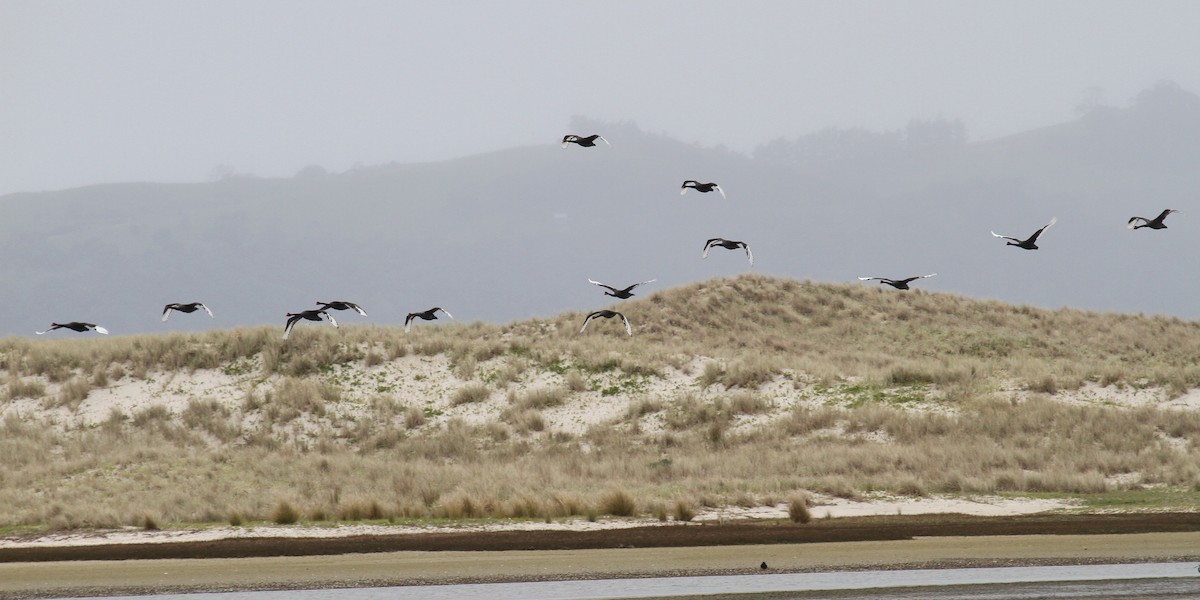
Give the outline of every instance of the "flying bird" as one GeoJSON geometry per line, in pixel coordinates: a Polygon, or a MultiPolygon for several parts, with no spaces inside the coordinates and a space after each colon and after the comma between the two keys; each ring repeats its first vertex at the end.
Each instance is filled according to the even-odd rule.
{"type": "Polygon", "coordinates": [[[656,279],[636,283],[622,289],[620,289],[604,284],[594,280],[588,279],[589,283],[611,290],[604,292],[604,295],[612,296],[621,299],[627,299],[633,296],[632,290],[638,286],[656,281],[656,279]]]}
{"type": "Polygon", "coordinates": [[[561,144],[561,148],[566,148],[569,143],[574,143],[583,147],[591,147],[596,146],[596,139],[602,141],[607,145],[612,146],[609,142],[599,134],[595,134],[585,137],[577,136],[579,135],[568,134],[563,137],[561,144]]]}
{"type": "Polygon", "coordinates": [[[168,320],[170,311],[174,310],[184,313],[191,313],[196,311],[202,309],[209,314],[210,318],[214,316],[212,312],[205,304],[198,302],[190,303],[171,303],[164,306],[161,319],[164,322],[168,320]]]}
{"type": "Polygon", "coordinates": [[[312,310],[302,311],[298,313],[286,313],[287,321],[286,321],[283,339],[288,339],[291,331],[295,324],[301,319],[321,322],[323,317],[331,323],[333,327],[338,328],[338,323],[328,311],[321,309],[312,310]]]}
{"type": "Polygon", "coordinates": [[[108,330],[104,328],[91,323],[79,322],[72,322],[63,324],[53,323],[46,331],[36,331],[36,335],[42,335],[56,329],[64,328],[73,330],[79,332],[83,332],[91,330],[101,334],[109,334],[108,330]]]}
{"type": "Polygon", "coordinates": [[[870,280],[879,280],[881,284],[886,284],[900,290],[910,290],[909,283],[919,279],[932,277],[936,275],[936,273],[932,273],[927,275],[917,276],[899,280],[880,277],[858,277],[858,279],[863,281],[870,280]]]}
{"type": "Polygon", "coordinates": [[[1143,217],[1135,216],[1129,219],[1127,227],[1130,229],[1136,229],[1146,227],[1153,229],[1164,229],[1168,226],[1164,223],[1164,219],[1171,213],[1180,211],[1173,209],[1166,209],[1154,219],[1147,219],[1143,217]],[[1134,223],[1139,220],[1145,222],[1141,224],[1134,223]]]}
{"type": "Polygon", "coordinates": [[[724,191],[718,184],[713,182],[703,183],[693,180],[687,180],[682,183],[680,194],[686,194],[688,188],[692,188],[702,193],[706,193],[714,191],[719,192],[722,197],[726,198],[724,191]]]}
{"type": "Polygon", "coordinates": [[[331,309],[336,310],[353,310],[363,316],[367,316],[367,313],[355,303],[346,301],[333,301],[329,302],[319,301],[315,302],[321,307],[317,310],[327,310],[331,309]]]}
{"type": "Polygon", "coordinates": [[[1050,222],[1038,230],[1027,239],[1023,240],[1013,237],[1000,235],[993,231],[991,232],[994,237],[1010,240],[1006,245],[1014,246],[1028,250],[1034,250],[1038,249],[1036,242],[1040,235],[1048,228],[1055,224],[1058,219],[1052,218],[1050,222]]]}
{"type": "Polygon", "coordinates": [[[728,240],[721,238],[708,239],[704,247],[702,258],[707,258],[710,248],[718,246],[728,249],[744,248],[747,257],[751,266],[753,266],[753,255],[749,247],[745,242],[739,241],[728,240]]]}
{"type": "Polygon", "coordinates": [[[624,325],[628,335],[632,337],[632,328],[627,318],[620,312],[609,310],[600,310],[592,313],[586,317],[580,330],[580,334],[585,330],[588,324],[592,319],[597,317],[604,318],[611,318],[615,316],[620,318],[624,325]]]}
{"type": "Polygon", "coordinates": [[[411,324],[415,319],[419,318],[423,320],[436,320],[437,318],[435,313],[439,311],[443,313],[452,320],[454,320],[453,316],[447,311],[439,307],[435,307],[425,311],[414,313],[408,313],[405,322],[405,330],[406,332],[410,331],[411,324]]]}

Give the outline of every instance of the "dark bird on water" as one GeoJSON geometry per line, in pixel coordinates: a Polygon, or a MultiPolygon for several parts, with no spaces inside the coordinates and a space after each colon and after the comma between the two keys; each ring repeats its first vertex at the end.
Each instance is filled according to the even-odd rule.
{"type": "Polygon", "coordinates": [[[599,134],[595,134],[585,137],[569,134],[563,137],[561,144],[561,148],[566,148],[569,143],[574,143],[583,147],[591,147],[596,146],[596,141],[598,140],[602,141],[607,145],[612,146],[609,142],[599,134]]]}
{"type": "Polygon", "coordinates": [[[695,180],[687,180],[682,183],[680,194],[682,195],[686,194],[688,188],[692,188],[702,193],[706,193],[714,191],[719,192],[722,197],[726,198],[724,191],[718,184],[713,182],[701,183],[695,180]]]}
{"type": "Polygon", "coordinates": [[[717,246],[732,250],[739,248],[743,248],[751,266],[753,266],[753,255],[749,247],[745,242],[739,241],[728,240],[721,238],[708,239],[704,247],[702,258],[707,258],[710,248],[717,246]]]}
{"type": "Polygon", "coordinates": [[[870,280],[879,280],[881,284],[886,284],[900,290],[910,290],[909,283],[919,279],[932,277],[936,275],[936,273],[932,273],[927,275],[917,276],[899,280],[880,277],[858,277],[858,279],[863,281],[870,280]]]}
{"type": "Polygon", "coordinates": [[[109,334],[108,330],[104,328],[91,323],[79,322],[70,322],[64,324],[52,323],[50,327],[44,331],[36,331],[36,335],[42,335],[56,329],[64,328],[73,330],[79,332],[83,332],[91,330],[101,334],[109,334]]]}
{"type": "Polygon", "coordinates": [[[768,569],[768,566],[766,562],[765,561],[760,564],[760,569],[764,570],[768,569]]]}
{"type": "Polygon", "coordinates": [[[184,313],[191,313],[201,309],[208,313],[210,317],[214,317],[212,312],[205,304],[198,302],[190,303],[171,303],[164,306],[161,319],[164,322],[168,320],[169,315],[172,310],[178,311],[184,313]]]}
{"type": "Polygon", "coordinates": [[[603,318],[611,318],[615,316],[620,318],[624,325],[628,335],[632,337],[632,328],[627,318],[620,312],[609,310],[601,310],[591,313],[586,317],[580,330],[580,333],[583,333],[591,319],[598,317],[603,318]]]}
{"type": "Polygon", "coordinates": [[[1135,216],[1129,219],[1127,227],[1130,229],[1146,228],[1157,229],[1163,229],[1167,228],[1163,220],[1171,213],[1180,211],[1173,209],[1166,209],[1155,218],[1151,219],[1135,216]],[[1138,220],[1145,222],[1140,224],[1136,224],[1138,220]]]}
{"type": "Polygon", "coordinates": [[[627,299],[633,296],[632,290],[638,286],[656,281],[656,279],[636,283],[622,289],[620,289],[604,284],[594,280],[588,279],[589,283],[608,289],[604,294],[621,299],[627,299]]]}
{"type": "Polygon", "coordinates": [[[406,332],[410,331],[411,324],[415,319],[419,318],[423,320],[436,320],[437,318],[435,313],[439,311],[443,313],[452,320],[454,320],[453,316],[447,311],[439,307],[435,307],[425,311],[414,313],[408,313],[405,322],[405,330],[406,332]]]}
{"type": "Polygon", "coordinates": [[[334,328],[338,328],[338,323],[328,311],[321,309],[312,310],[302,311],[298,313],[286,313],[287,321],[286,321],[283,339],[288,339],[291,331],[295,324],[301,319],[321,322],[323,317],[328,320],[334,328]]]}
{"type": "Polygon", "coordinates": [[[334,301],[328,302],[320,301],[316,301],[316,304],[320,305],[319,310],[353,310],[363,316],[367,316],[367,313],[355,303],[346,301],[334,301]]]}
{"type": "Polygon", "coordinates": [[[1052,218],[1050,222],[1038,230],[1027,239],[1023,240],[1013,237],[1001,235],[991,231],[992,236],[1009,240],[1006,245],[1014,246],[1028,250],[1034,250],[1038,249],[1036,242],[1041,234],[1048,228],[1056,223],[1056,218],[1052,218]]]}

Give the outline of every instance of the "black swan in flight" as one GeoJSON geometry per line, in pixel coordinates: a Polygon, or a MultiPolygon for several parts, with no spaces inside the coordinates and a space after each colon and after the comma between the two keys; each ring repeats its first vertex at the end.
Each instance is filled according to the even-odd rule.
{"type": "Polygon", "coordinates": [[[656,281],[656,279],[636,283],[622,289],[619,289],[599,282],[594,280],[588,279],[589,283],[608,289],[604,294],[621,299],[627,299],[633,296],[632,290],[638,286],[656,281]]]}
{"type": "Polygon", "coordinates": [[[108,330],[104,328],[91,323],[79,322],[70,322],[64,324],[52,323],[50,327],[44,331],[36,331],[36,335],[42,335],[56,329],[64,328],[73,330],[79,332],[83,332],[91,330],[101,334],[109,334],[108,330]]]}
{"type": "Polygon", "coordinates": [[[592,319],[597,317],[604,318],[611,318],[615,316],[620,318],[624,325],[628,335],[632,337],[632,328],[627,318],[620,312],[609,310],[600,310],[592,313],[586,317],[580,330],[580,334],[585,330],[588,324],[592,319]]]}
{"type": "Polygon", "coordinates": [[[164,306],[161,319],[164,322],[168,320],[170,311],[174,310],[184,313],[191,313],[196,311],[202,309],[209,314],[210,318],[214,316],[212,312],[205,304],[198,302],[190,303],[171,303],[164,306]]]}
{"type": "Polygon", "coordinates": [[[1055,224],[1057,219],[1053,217],[1050,222],[1038,230],[1027,239],[1023,240],[1013,237],[1000,235],[994,232],[991,232],[994,237],[1002,238],[1010,241],[1005,244],[1028,250],[1034,250],[1038,249],[1036,242],[1041,234],[1048,228],[1055,224]]]}
{"type": "Polygon", "coordinates": [[[751,266],[753,266],[753,255],[749,247],[745,242],[739,241],[728,240],[721,238],[708,239],[704,247],[702,258],[707,258],[710,248],[717,246],[732,250],[739,248],[743,248],[751,266]]]}
{"type": "Polygon", "coordinates": [[[439,307],[435,307],[425,311],[414,313],[408,313],[405,322],[405,330],[406,332],[410,331],[411,323],[418,318],[424,320],[436,320],[437,318],[435,313],[439,311],[443,313],[452,320],[454,320],[453,316],[447,311],[439,307]]]}
{"type": "Polygon", "coordinates": [[[338,327],[336,320],[326,310],[320,309],[303,311],[297,313],[286,313],[287,321],[286,321],[283,339],[288,339],[292,329],[297,322],[302,319],[314,321],[322,321],[322,316],[326,319],[336,328],[338,327]]]}

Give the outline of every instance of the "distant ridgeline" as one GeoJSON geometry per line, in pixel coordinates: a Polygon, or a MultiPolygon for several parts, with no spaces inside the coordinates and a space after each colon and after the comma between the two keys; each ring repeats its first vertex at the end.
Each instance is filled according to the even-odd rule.
{"type": "Polygon", "coordinates": [[[560,149],[558,140],[447,161],[362,167],[338,174],[308,167],[292,179],[235,176],[196,184],[123,183],[0,197],[0,275],[8,304],[0,335],[28,335],[64,319],[101,323],[115,334],[281,323],[283,313],[311,306],[319,298],[348,297],[370,308],[372,323],[401,323],[408,312],[444,304],[460,319],[496,322],[598,307],[588,277],[611,282],[656,279],[665,286],[745,272],[749,265],[727,254],[700,260],[704,240],[721,237],[754,245],[754,271],[801,279],[848,281],[865,274],[899,277],[938,272],[927,288],[1025,304],[1199,316],[1194,278],[1180,277],[1171,262],[1200,253],[1200,223],[1190,223],[1200,182],[1200,97],[1165,83],[1139,94],[1129,107],[1091,106],[1074,121],[997,139],[972,142],[960,120],[913,120],[901,131],[828,130],[763,144],[750,156],[642,131],[632,123],[574,119],[571,131],[601,131],[612,146],[577,153],[560,149]],[[999,252],[987,231],[1029,232],[1054,216],[1060,221],[1037,253],[999,252]],[[1166,207],[1180,209],[1169,230],[1146,236],[1123,228],[1130,215],[1152,216],[1166,207]],[[163,304],[201,300],[218,318],[158,322],[163,304]],[[726,195],[678,193],[681,180],[718,181],[726,195]]]}

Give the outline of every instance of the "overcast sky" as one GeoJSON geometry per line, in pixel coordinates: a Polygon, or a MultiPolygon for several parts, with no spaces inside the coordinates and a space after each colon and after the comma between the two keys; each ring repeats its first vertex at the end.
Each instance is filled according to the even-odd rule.
{"type": "Polygon", "coordinates": [[[1135,93],[1165,78],[1200,92],[1200,2],[945,2],[747,1],[711,2],[593,1],[423,2],[179,1],[0,1],[0,193],[55,189],[109,181],[203,181],[221,164],[262,176],[287,176],[315,163],[337,172],[359,164],[434,160],[525,144],[556,143],[573,115],[637,122],[643,129],[709,145],[722,144],[747,153],[760,143],[834,126],[898,130],[911,118],[961,118],[974,141],[1072,119],[1078,105],[1099,92],[1107,103],[1123,107],[1135,93]]]}

